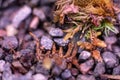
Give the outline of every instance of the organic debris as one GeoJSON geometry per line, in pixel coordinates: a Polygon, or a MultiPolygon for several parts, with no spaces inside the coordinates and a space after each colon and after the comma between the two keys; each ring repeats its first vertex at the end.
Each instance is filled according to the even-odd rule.
{"type": "MultiPolygon", "coordinates": [[[[72,27],[67,29],[68,30],[62,30],[67,33],[65,37],[64,36],[64,40],[67,40],[73,38],[75,34],[78,34],[76,33],[81,32],[80,34],[80,38],[78,39],[80,39],[85,36],[86,38],[87,36],[87,40],[90,39],[91,41],[90,37],[94,37],[96,41],[97,40],[98,40],[97,38],[100,34],[96,36],[91,35],[92,32],[94,31],[96,33],[100,32],[104,30],[106,35],[108,35],[110,30],[111,31],[117,33],[118,33],[117,29],[114,28],[112,24],[113,24],[114,19],[115,15],[113,9],[113,4],[111,0],[98,0],[100,1],[96,0],[65,0],[67,1],[62,0],[58,0],[56,3],[56,9],[54,13],[54,22],[60,22],[62,24],[66,24],[66,23],[70,25],[71,26],[72,24],[72,27]]],[[[100,46],[101,46],[98,42],[97,44],[94,44],[100,46]]],[[[103,43],[102,45],[104,45],[103,43]]]]}
{"type": "MultiPolygon", "coordinates": [[[[97,37],[101,35],[101,34],[105,34],[107,36],[109,33],[111,31],[117,34],[118,32],[118,31],[113,25],[115,21],[114,5],[113,4],[112,0],[78,0],[58,0],[56,3],[56,8],[54,14],[54,22],[59,22],[61,24],[67,24],[67,29],[63,30],[67,34],[64,36],[64,40],[66,40],[70,39],[74,42],[76,43],[77,41],[77,45],[84,49],[89,50],[91,51],[94,58],[99,61],[102,61],[102,59],[100,55],[100,53],[97,49],[97,47],[103,48],[107,47],[106,43],[97,37]],[[86,41],[82,41],[83,37],[85,40],[86,41]],[[101,32],[105,31],[104,32],[104,33],[101,32]]],[[[67,53],[67,56],[71,55],[67,53]]],[[[71,48],[70,51],[72,50],[71,48]]]]}

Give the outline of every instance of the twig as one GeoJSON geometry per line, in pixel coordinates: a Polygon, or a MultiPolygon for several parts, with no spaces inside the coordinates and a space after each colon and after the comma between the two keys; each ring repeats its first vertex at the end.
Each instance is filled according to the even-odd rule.
{"type": "Polygon", "coordinates": [[[69,43],[67,52],[66,53],[63,57],[65,58],[70,56],[71,53],[73,48],[73,44],[71,43],[69,43]]]}
{"type": "Polygon", "coordinates": [[[52,49],[52,54],[53,56],[56,52],[56,47],[54,42],[52,49]]]}
{"type": "Polygon", "coordinates": [[[101,75],[101,77],[105,77],[111,79],[120,80],[120,75],[112,75],[105,74],[101,75]]]}
{"type": "Polygon", "coordinates": [[[63,48],[61,46],[59,49],[59,55],[62,59],[63,55],[63,48]]]}
{"type": "Polygon", "coordinates": [[[35,39],[36,43],[36,56],[37,60],[40,60],[41,58],[42,50],[40,50],[40,47],[39,40],[32,32],[28,33],[35,39]]]}

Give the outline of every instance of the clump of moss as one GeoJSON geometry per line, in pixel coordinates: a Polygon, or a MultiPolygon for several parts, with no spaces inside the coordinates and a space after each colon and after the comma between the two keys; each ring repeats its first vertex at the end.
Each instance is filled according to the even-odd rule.
{"type": "MultiPolygon", "coordinates": [[[[115,16],[113,6],[113,2],[110,0],[58,0],[56,3],[56,8],[54,14],[54,22],[59,22],[61,24],[68,24],[73,27],[69,27],[68,25],[68,29],[62,31],[66,32],[66,34],[64,38],[64,40],[71,39],[77,38],[77,43],[78,41],[84,37],[85,37],[86,41],[89,41],[90,43],[94,42],[92,41],[99,38],[97,38],[104,30],[104,34],[107,35],[108,35],[110,31],[117,33],[118,32],[116,28],[113,26],[115,19],[114,20],[115,16]],[[77,34],[77,37],[76,36],[77,34]]],[[[99,47],[105,47],[105,44],[102,44],[104,45],[99,47]]],[[[104,41],[98,40],[99,42],[103,42],[104,41]]]]}

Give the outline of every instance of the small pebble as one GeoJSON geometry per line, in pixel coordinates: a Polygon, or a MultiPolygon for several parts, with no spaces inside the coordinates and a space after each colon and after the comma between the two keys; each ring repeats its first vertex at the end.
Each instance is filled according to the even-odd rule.
{"type": "Polygon", "coordinates": [[[49,73],[49,71],[43,67],[43,65],[39,63],[37,63],[37,65],[35,67],[35,71],[36,73],[40,73],[46,75],[50,74],[49,73]]]}
{"type": "Polygon", "coordinates": [[[0,37],[3,37],[7,35],[5,34],[7,34],[5,30],[0,29],[0,37]]]}
{"type": "Polygon", "coordinates": [[[44,31],[40,29],[38,29],[32,33],[38,38],[42,37],[44,35],[44,31]]]}
{"type": "Polygon", "coordinates": [[[10,64],[13,60],[13,55],[11,54],[9,54],[5,56],[5,61],[9,62],[10,64]]]}
{"type": "Polygon", "coordinates": [[[94,65],[94,61],[95,60],[92,59],[88,60],[85,62],[81,64],[80,65],[79,67],[82,74],[86,74],[93,66],[94,65]]]}
{"type": "Polygon", "coordinates": [[[30,42],[26,42],[23,47],[23,49],[30,49],[32,51],[36,50],[35,49],[36,43],[33,41],[28,41],[30,42]]]}
{"type": "Polygon", "coordinates": [[[26,55],[31,53],[31,50],[29,49],[22,49],[21,51],[20,49],[20,53],[22,56],[26,56],[26,55]]]}
{"type": "Polygon", "coordinates": [[[21,63],[22,63],[24,67],[29,68],[31,67],[34,62],[35,55],[34,54],[30,49],[24,49],[20,51],[20,55],[21,55],[20,59],[19,59],[21,63]]]}
{"type": "Polygon", "coordinates": [[[96,80],[94,76],[90,75],[78,75],[76,80],[96,80]]]}
{"type": "Polygon", "coordinates": [[[67,79],[71,77],[72,76],[70,70],[66,69],[65,71],[64,69],[64,73],[63,71],[61,75],[62,79],[67,79]]]}
{"type": "Polygon", "coordinates": [[[40,9],[42,9],[46,16],[46,17],[51,19],[52,20],[53,19],[53,15],[52,10],[49,6],[44,6],[40,9]],[[48,15],[48,13],[49,13],[49,14],[48,15]]]}
{"type": "Polygon", "coordinates": [[[27,33],[24,37],[24,40],[27,41],[31,40],[33,38],[28,34],[27,33]]]}
{"type": "Polygon", "coordinates": [[[116,52],[120,52],[120,47],[118,46],[114,46],[112,47],[113,49],[112,48],[113,52],[118,53],[116,52]]]}
{"type": "Polygon", "coordinates": [[[30,7],[28,6],[23,6],[19,11],[18,9],[18,13],[17,11],[13,18],[12,23],[17,29],[18,27],[22,21],[26,19],[31,13],[32,11],[30,7]]]}
{"type": "Polygon", "coordinates": [[[109,36],[111,37],[105,36],[104,38],[106,43],[109,44],[114,44],[117,40],[116,36],[109,36]]]}
{"type": "Polygon", "coordinates": [[[107,52],[107,51],[103,53],[102,56],[104,61],[108,68],[112,68],[118,65],[118,63],[119,63],[117,58],[113,53],[109,52],[107,52]]]}
{"type": "Polygon", "coordinates": [[[94,70],[95,75],[100,75],[104,73],[105,73],[105,67],[104,63],[100,62],[98,62],[94,70]]]}
{"type": "Polygon", "coordinates": [[[18,71],[22,73],[26,73],[27,71],[22,65],[19,61],[13,61],[12,63],[13,67],[17,69],[18,71]]]}
{"type": "Polygon", "coordinates": [[[15,36],[17,34],[18,30],[12,25],[7,25],[6,29],[7,35],[8,36],[15,36]]]}
{"type": "Polygon", "coordinates": [[[71,77],[67,80],[76,80],[75,77],[72,76],[73,77],[71,77]]]}
{"type": "Polygon", "coordinates": [[[34,17],[31,22],[30,25],[31,30],[32,29],[36,29],[39,23],[39,18],[38,17],[34,17]]]}
{"type": "Polygon", "coordinates": [[[43,5],[53,3],[57,0],[41,0],[41,4],[43,5]]]}
{"type": "Polygon", "coordinates": [[[62,70],[59,66],[55,66],[54,68],[53,66],[52,73],[53,74],[57,76],[59,76],[62,71],[62,70]]]}
{"type": "Polygon", "coordinates": [[[64,39],[62,38],[54,38],[54,41],[60,46],[66,46],[69,42],[69,40],[64,41],[64,39]]]}
{"type": "Polygon", "coordinates": [[[18,41],[16,37],[14,36],[7,36],[9,37],[5,37],[3,41],[2,47],[4,47],[6,49],[16,49],[18,46],[18,41]]]}
{"type": "Polygon", "coordinates": [[[79,55],[83,50],[83,49],[79,47],[78,50],[79,55]]]}
{"type": "Polygon", "coordinates": [[[33,75],[33,80],[48,80],[48,78],[42,74],[37,74],[33,75]]]}
{"type": "Polygon", "coordinates": [[[4,60],[0,60],[0,72],[3,72],[4,70],[5,61],[4,60]]]}
{"type": "Polygon", "coordinates": [[[72,75],[75,76],[77,76],[79,73],[78,69],[74,68],[71,68],[70,70],[72,75]]]}
{"type": "Polygon", "coordinates": [[[12,72],[10,68],[11,65],[8,63],[7,62],[4,66],[4,69],[2,77],[3,80],[12,80],[12,72]]]}
{"type": "Polygon", "coordinates": [[[40,0],[31,0],[29,1],[31,6],[37,6],[40,2],[40,0]]]}
{"type": "Polygon", "coordinates": [[[4,56],[4,52],[2,48],[0,48],[0,58],[1,60],[4,56]]]}
{"type": "MultiPolygon", "coordinates": [[[[117,14],[117,18],[120,22],[120,13],[117,14]]],[[[115,2],[119,4],[119,1],[115,0],[117,1],[114,0],[115,2]]]]}
{"type": "Polygon", "coordinates": [[[116,75],[120,75],[120,65],[118,66],[113,68],[113,73],[111,74],[116,75]]]}
{"type": "Polygon", "coordinates": [[[47,18],[46,17],[42,9],[36,8],[33,9],[33,14],[38,17],[39,17],[40,20],[43,21],[47,18]]]}
{"type": "Polygon", "coordinates": [[[42,42],[40,42],[43,47],[48,50],[51,50],[53,43],[53,41],[49,38],[46,36],[42,36],[41,41],[42,42]]]}
{"type": "Polygon", "coordinates": [[[82,51],[79,56],[79,60],[82,60],[80,59],[85,60],[86,60],[91,57],[91,53],[87,51],[82,51]]]}
{"type": "Polygon", "coordinates": [[[55,77],[55,80],[63,80],[59,77],[55,77]]]}
{"type": "Polygon", "coordinates": [[[9,17],[4,16],[0,18],[0,29],[2,29],[6,27],[6,26],[10,24],[10,20],[9,17]]]}
{"type": "Polygon", "coordinates": [[[52,28],[49,30],[49,34],[54,37],[62,37],[63,35],[63,31],[59,28],[52,28]]]}

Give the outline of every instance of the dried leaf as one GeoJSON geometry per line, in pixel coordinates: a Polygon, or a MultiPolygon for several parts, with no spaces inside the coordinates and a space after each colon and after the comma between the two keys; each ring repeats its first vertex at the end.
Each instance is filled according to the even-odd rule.
{"type": "Polygon", "coordinates": [[[63,48],[61,46],[59,49],[59,56],[62,57],[63,57],[63,48]]]}
{"type": "Polygon", "coordinates": [[[74,46],[72,43],[69,43],[67,52],[66,53],[64,56],[64,58],[69,57],[71,53],[74,46]]]}
{"type": "Polygon", "coordinates": [[[79,42],[81,41],[77,42],[77,45],[84,49],[91,50],[95,47],[90,43],[88,42],[79,42]]]}
{"type": "Polygon", "coordinates": [[[72,32],[73,31],[73,27],[66,30],[63,30],[63,32],[72,32]]]}
{"type": "Polygon", "coordinates": [[[102,62],[103,61],[99,51],[98,50],[94,50],[93,52],[92,50],[92,57],[99,62],[102,62]]]}
{"type": "Polygon", "coordinates": [[[106,43],[103,41],[97,38],[93,38],[92,43],[94,45],[98,47],[102,47],[103,48],[107,47],[106,43]]]}
{"type": "Polygon", "coordinates": [[[68,40],[69,38],[73,38],[73,36],[75,35],[75,33],[77,33],[79,31],[81,26],[77,26],[75,29],[72,30],[70,29],[68,31],[70,31],[69,33],[66,34],[64,38],[65,41],[68,40]],[[70,30],[71,30],[71,31],[70,30]]]}
{"type": "Polygon", "coordinates": [[[66,34],[64,38],[64,41],[68,40],[68,39],[73,37],[72,32],[70,32],[66,34]]]}

